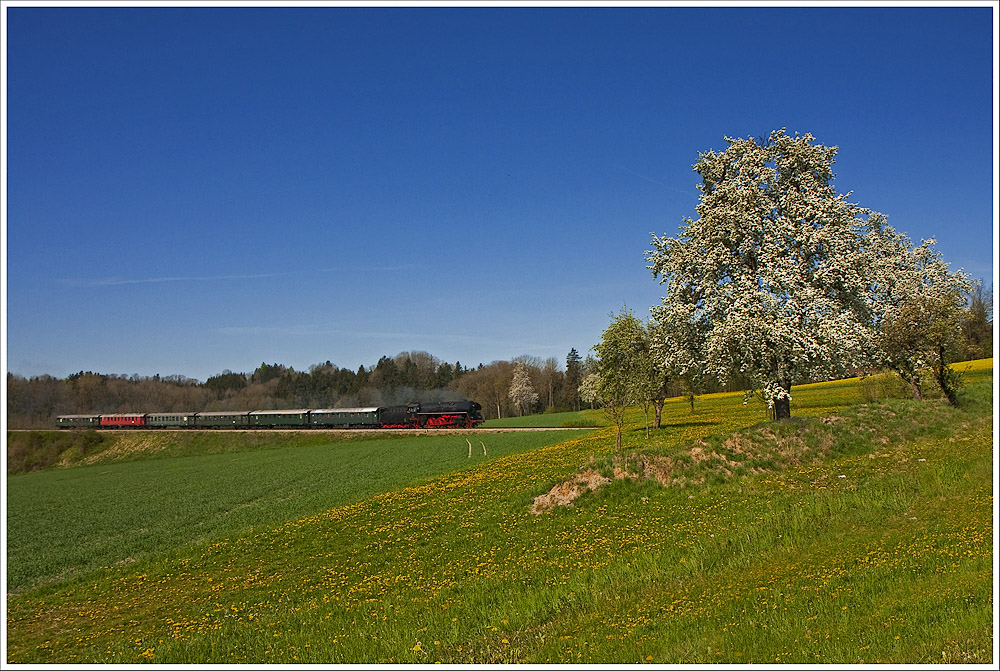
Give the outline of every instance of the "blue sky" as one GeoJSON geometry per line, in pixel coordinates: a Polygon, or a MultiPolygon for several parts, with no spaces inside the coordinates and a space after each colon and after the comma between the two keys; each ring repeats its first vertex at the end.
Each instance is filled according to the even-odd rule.
{"type": "Polygon", "coordinates": [[[724,136],[765,136],[775,128],[811,133],[823,144],[839,146],[836,187],[917,241],[934,235],[946,260],[991,285],[995,272],[994,7],[759,7],[239,8],[6,8],[6,348],[8,370],[23,375],[65,375],[81,370],[139,375],[178,374],[203,380],[226,369],[249,372],[266,360],[302,369],[325,360],[353,369],[407,349],[470,366],[524,354],[563,361],[571,347],[585,354],[623,303],[643,317],[661,294],[643,259],[652,232],[673,234],[697,204],[697,152],[725,148],[724,136]]]}

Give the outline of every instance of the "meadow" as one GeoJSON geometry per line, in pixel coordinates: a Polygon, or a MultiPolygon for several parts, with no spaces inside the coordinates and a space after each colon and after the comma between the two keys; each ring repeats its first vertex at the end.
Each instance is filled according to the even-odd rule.
{"type": "Polygon", "coordinates": [[[481,426],[488,428],[533,427],[594,428],[609,424],[600,409],[592,410],[588,409],[577,412],[558,412],[509,417],[488,420],[481,426]]]}
{"type": "MultiPolygon", "coordinates": [[[[40,563],[31,551],[12,557],[9,531],[7,661],[41,663],[633,663],[990,663],[993,659],[993,402],[992,359],[969,366],[964,405],[954,410],[939,400],[861,403],[857,379],[793,388],[793,421],[776,432],[772,459],[757,459],[744,474],[679,479],[667,487],[651,480],[618,480],[549,513],[531,514],[532,500],[583,468],[609,460],[614,441],[609,429],[519,434],[508,449],[491,433],[485,458],[458,436],[390,439],[376,458],[374,442],[285,447],[99,464],[9,477],[8,510],[21,510],[19,537],[55,526],[54,546],[70,506],[44,514],[34,511],[44,500],[66,496],[74,477],[79,497],[109,501],[91,517],[115,515],[131,505],[146,512],[114,523],[121,529],[158,539],[139,551],[125,546],[69,570],[40,563]],[[171,532],[143,523],[154,510],[179,510],[171,532]],[[340,470],[337,451],[357,449],[357,466],[340,470]],[[801,435],[831,439],[801,439],[795,460],[785,458],[791,440],[801,435]],[[118,482],[148,488],[126,502],[118,482]],[[259,488],[241,494],[246,470],[259,488]],[[440,452],[435,467],[395,459],[425,460],[440,452]],[[185,510],[186,497],[202,501],[185,510]]],[[[664,408],[664,428],[646,437],[641,411],[632,412],[625,451],[683,461],[699,450],[734,456],[767,425],[763,406],[736,393],[698,397],[693,414],[684,399],[670,400],[664,408]]],[[[97,530],[83,530],[65,543],[84,543],[97,530]]]]}
{"type": "Polygon", "coordinates": [[[102,435],[104,449],[83,460],[86,467],[40,471],[8,478],[7,533],[7,590],[12,592],[110,565],[130,563],[168,548],[270,526],[406,486],[494,458],[531,450],[552,441],[536,433],[469,435],[475,449],[471,451],[465,437],[458,435],[422,436],[285,432],[126,432],[102,435]]]}

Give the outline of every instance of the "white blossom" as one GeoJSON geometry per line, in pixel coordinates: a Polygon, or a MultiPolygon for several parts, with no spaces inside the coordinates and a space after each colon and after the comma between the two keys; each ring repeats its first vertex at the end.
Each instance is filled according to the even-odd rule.
{"type": "Polygon", "coordinates": [[[893,369],[913,388],[915,397],[920,398],[921,370],[930,367],[950,402],[956,403],[955,384],[947,369],[952,350],[961,334],[960,316],[965,306],[965,296],[973,289],[968,277],[962,270],[951,272],[935,248],[935,239],[923,240],[919,246],[912,247],[908,238],[886,226],[878,247],[873,254],[873,276],[880,279],[871,288],[872,310],[880,347],[878,364],[893,369]]]}
{"type": "Polygon", "coordinates": [[[884,280],[873,276],[873,250],[883,248],[884,216],[848,202],[849,195],[834,192],[832,167],[837,148],[814,144],[812,135],[790,137],[782,130],[774,131],[766,141],[726,138],[729,146],[724,152],[703,152],[693,169],[702,177],[696,220],[687,218],[678,238],[653,236],[653,249],[646,253],[649,269],[667,288],[661,304],[650,310],[662,336],[653,348],[663,364],[680,372],[697,368],[724,381],[735,371],[752,380],[772,408],[782,402],[786,410],[792,381],[833,376],[869,360],[876,350],[870,285],[884,280]]]}
{"type": "Polygon", "coordinates": [[[584,377],[582,383],[579,385],[578,390],[581,400],[588,403],[594,403],[600,400],[598,389],[600,378],[597,373],[590,373],[584,377]]]}
{"type": "Polygon", "coordinates": [[[539,395],[535,392],[531,383],[527,369],[523,362],[519,362],[515,368],[511,385],[509,391],[509,397],[516,405],[522,415],[529,411],[538,403],[539,395]]]}

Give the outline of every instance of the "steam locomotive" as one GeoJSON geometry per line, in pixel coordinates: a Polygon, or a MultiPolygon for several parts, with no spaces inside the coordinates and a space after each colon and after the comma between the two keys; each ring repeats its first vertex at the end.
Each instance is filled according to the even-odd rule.
{"type": "Polygon", "coordinates": [[[133,429],[171,429],[190,428],[203,429],[360,428],[473,428],[482,423],[481,404],[465,400],[407,404],[399,406],[352,408],[244,411],[174,413],[131,413],[76,415],[59,415],[56,422],[58,428],[133,429]]]}

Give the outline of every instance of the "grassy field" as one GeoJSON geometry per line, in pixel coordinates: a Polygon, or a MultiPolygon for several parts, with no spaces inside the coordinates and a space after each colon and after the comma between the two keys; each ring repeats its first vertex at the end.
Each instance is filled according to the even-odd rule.
{"type": "MultiPolygon", "coordinates": [[[[538,516],[529,512],[533,499],[590,464],[610,464],[610,430],[520,434],[507,449],[492,434],[470,461],[465,438],[435,446],[436,437],[289,447],[112,463],[8,477],[9,549],[17,512],[21,539],[50,526],[62,530],[64,545],[91,543],[99,525],[71,531],[69,506],[41,513],[44,500],[71,496],[111,502],[83,517],[114,517],[125,546],[68,569],[42,565],[35,552],[8,553],[8,582],[7,661],[79,663],[431,663],[859,663],[990,663],[993,658],[993,489],[992,360],[970,369],[964,407],[955,410],[938,401],[860,404],[856,380],[794,388],[792,422],[770,432],[762,406],[733,393],[699,397],[693,414],[682,399],[666,403],[663,428],[647,439],[638,412],[626,432],[626,451],[672,461],[686,475],[666,487],[650,480],[616,480],[567,506],[538,516]],[[342,470],[341,450],[357,450],[356,465],[342,470]],[[726,459],[731,474],[723,475],[704,454],[726,459]],[[149,490],[120,501],[129,482],[149,490]],[[125,548],[146,534],[157,542],[125,548]]],[[[58,530],[47,544],[58,547],[58,530]]]]}
{"type": "Polygon", "coordinates": [[[580,428],[606,426],[608,423],[601,410],[588,410],[577,412],[566,412],[537,414],[520,417],[512,417],[488,420],[482,424],[483,428],[537,427],[582,427],[580,428]]]}
{"type": "Polygon", "coordinates": [[[553,440],[537,433],[470,435],[475,450],[470,450],[465,436],[454,434],[426,436],[361,436],[301,433],[159,432],[126,432],[104,436],[105,449],[90,456],[95,463],[86,467],[43,471],[8,478],[7,585],[9,593],[110,565],[127,564],[174,547],[273,525],[420,482],[427,478],[480,464],[486,459],[532,450],[553,440]]]}

